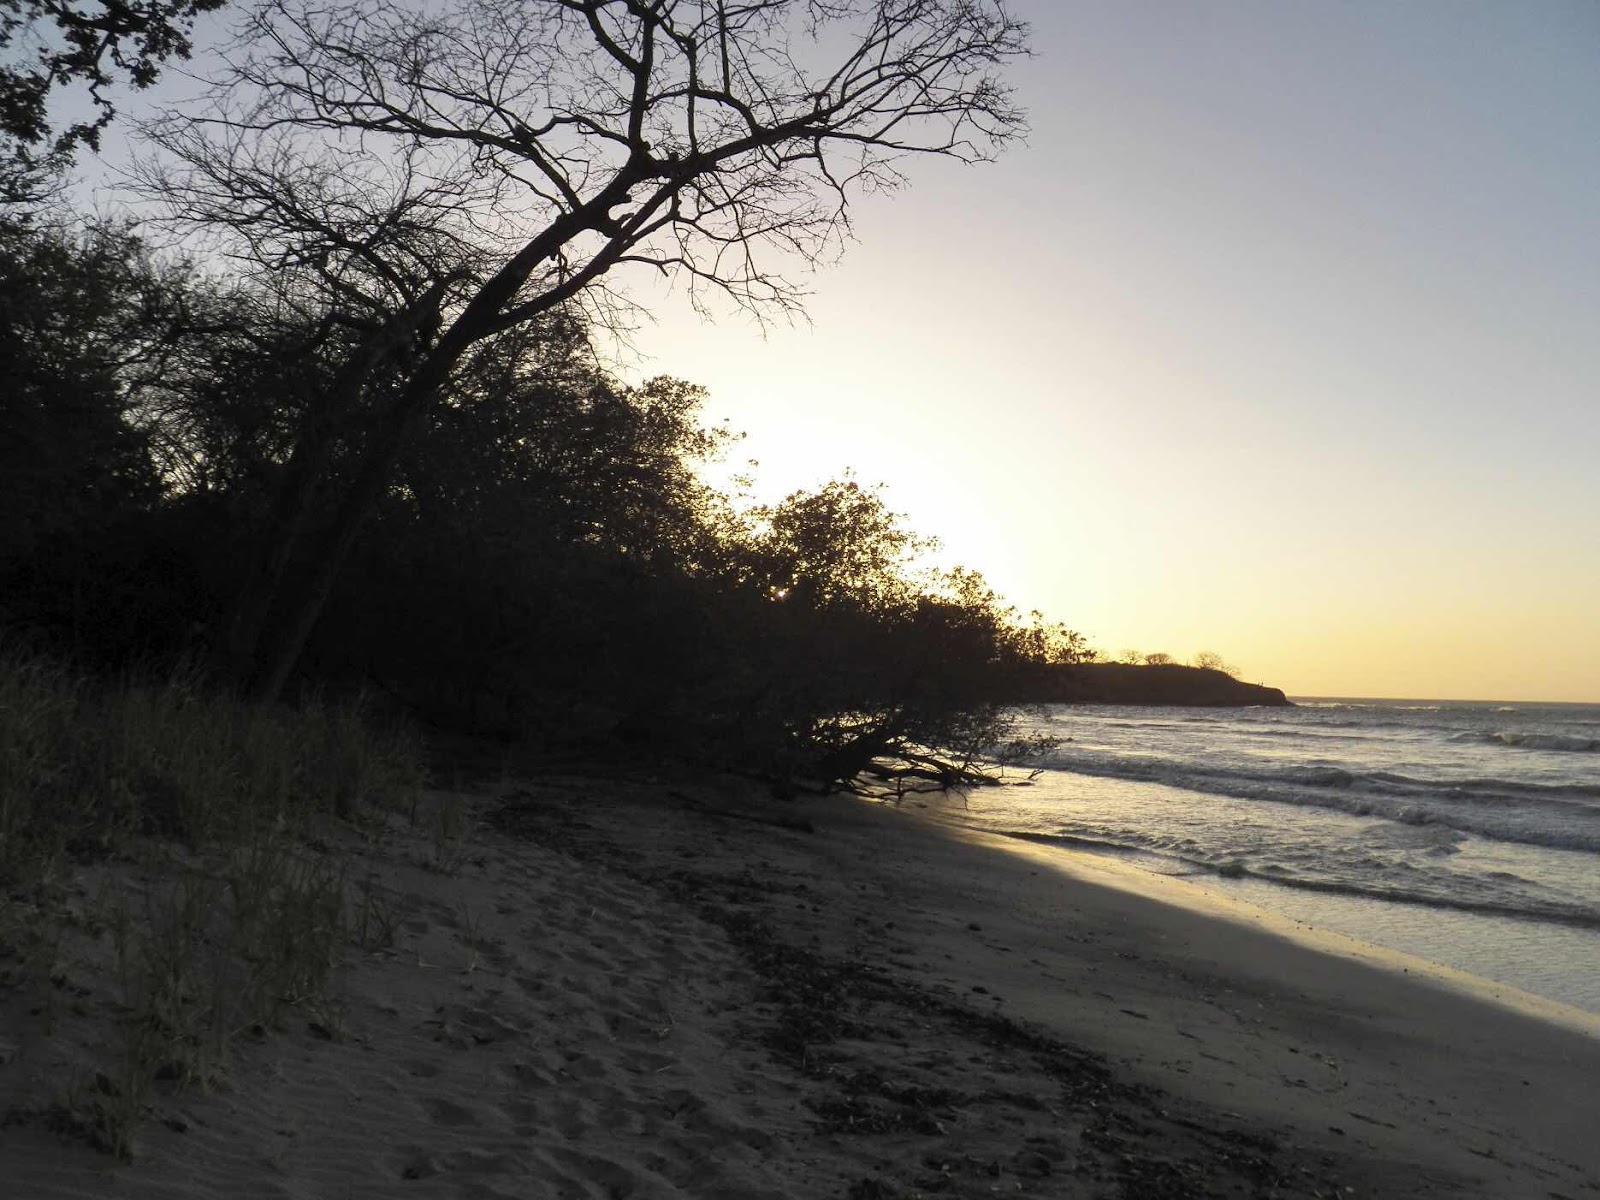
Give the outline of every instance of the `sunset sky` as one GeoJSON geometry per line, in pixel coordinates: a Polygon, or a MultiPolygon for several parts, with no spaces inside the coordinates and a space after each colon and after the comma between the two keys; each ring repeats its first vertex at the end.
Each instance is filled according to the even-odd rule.
{"type": "Polygon", "coordinates": [[[857,246],[812,280],[811,327],[760,333],[738,317],[708,325],[675,300],[652,298],[660,323],[640,332],[632,376],[671,373],[709,386],[713,413],[750,434],[740,454],[759,460],[764,495],[819,482],[846,467],[887,486],[890,503],[1017,603],[1064,620],[1104,650],[1221,651],[1245,676],[1300,694],[1600,701],[1600,6],[1587,0],[1280,3],[1022,0],[1014,7],[1034,23],[1036,56],[1015,75],[1034,132],[996,166],[912,163],[913,188],[856,206],[857,246]]]}
{"type": "Polygon", "coordinates": [[[854,207],[856,239],[839,264],[809,277],[811,325],[760,330],[739,313],[706,322],[678,294],[639,278],[631,290],[658,318],[639,332],[625,376],[675,375],[711,389],[709,415],[749,434],[736,457],[758,459],[759,496],[770,499],[853,468],[919,531],[942,539],[944,561],[979,568],[1013,603],[1069,623],[1103,651],[1219,652],[1244,674],[1295,694],[1600,701],[1600,3],[1589,0],[1250,0],[1013,0],[1034,27],[1034,57],[1013,72],[1033,133],[994,165],[909,162],[910,189],[862,198],[854,207]]]}

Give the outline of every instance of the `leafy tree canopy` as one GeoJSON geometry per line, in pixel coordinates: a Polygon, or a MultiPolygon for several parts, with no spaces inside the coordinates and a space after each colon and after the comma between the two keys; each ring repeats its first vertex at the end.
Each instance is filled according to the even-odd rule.
{"type": "Polygon", "coordinates": [[[13,159],[24,164],[70,153],[79,144],[97,150],[101,133],[117,114],[109,91],[118,81],[140,90],[154,83],[167,60],[188,58],[193,50],[191,34],[196,17],[222,8],[228,0],[0,0],[0,147],[8,146],[13,159]],[[48,110],[53,92],[72,85],[84,87],[93,106],[93,115],[52,131],[48,110]]]}

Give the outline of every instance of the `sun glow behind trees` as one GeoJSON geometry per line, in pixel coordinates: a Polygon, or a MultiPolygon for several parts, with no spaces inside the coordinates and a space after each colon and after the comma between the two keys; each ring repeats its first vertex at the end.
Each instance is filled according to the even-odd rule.
{"type": "Polygon", "coordinates": [[[853,464],[863,479],[888,482],[890,503],[1021,604],[1062,615],[1104,649],[1162,646],[1181,658],[1213,646],[1255,678],[1301,693],[1596,700],[1600,686],[1600,486],[1593,465],[1600,425],[1592,384],[1600,375],[1600,246],[1590,197],[1600,192],[1600,151],[1586,127],[1600,100],[1591,52],[1600,24],[1588,6],[1361,5],[1267,11],[1246,5],[1028,5],[1036,54],[1016,75],[1033,130],[1028,144],[983,170],[922,172],[912,190],[857,203],[858,245],[815,283],[810,325],[759,337],[732,320],[709,326],[658,302],[661,321],[638,338],[648,356],[710,387],[712,411],[751,433],[739,452],[759,460],[774,492],[853,464]]]}

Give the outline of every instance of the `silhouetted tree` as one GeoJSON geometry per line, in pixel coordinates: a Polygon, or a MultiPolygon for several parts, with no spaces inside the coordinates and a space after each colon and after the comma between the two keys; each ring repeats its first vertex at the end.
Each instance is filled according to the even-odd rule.
{"type": "Polygon", "coordinates": [[[262,272],[293,269],[368,332],[339,375],[325,412],[366,414],[360,458],[324,521],[309,522],[307,496],[328,472],[324,439],[302,430],[258,570],[229,634],[232,668],[267,694],[279,690],[364,519],[386,490],[407,435],[476,343],[579,304],[602,316],[618,297],[603,281],[619,266],[644,265],[763,312],[796,308],[801,293],[781,271],[784,259],[806,265],[837,248],[848,228],[848,198],[863,190],[900,184],[899,160],[914,153],[979,160],[1021,131],[1021,117],[992,71],[1024,50],[1024,28],[998,0],[762,0],[680,3],[639,0],[473,0],[450,6],[353,0],[304,10],[275,0],[253,10],[249,41],[208,119],[168,122],[158,133],[176,168],[152,180],[179,218],[217,231],[227,249],[262,272]]]}
{"type": "Polygon", "coordinates": [[[154,266],[136,236],[106,225],[77,231],[0,219],[0,430],[0,561],[27,557],[42,544],[111,518],[120,508],[147,503],[159,492],[144,433],[133,424],[137,373],[160,355],[178,314],[177,291],[154,266]]]}
{"type": "Polygon", "coordinates": [[[1219,653],[1207,650],[1199,652],[1194,656],[1193,665],[1201,669],[1217,671],[1232,677],[1237,675],[1237,668],[1229,664],[1219,653]]]}
{"type": "Polygon", "coordinates": [[[330,609],[309,643],[308,666],[315,672],[366,679],[425,704],[441,719],[500,729],[522,726],[581,700],[624,714],[640,707],[667,707],[700,676],[728,670],[726,656],[706,645],[706,626],[716,620],[718,585],[707,579],[703,565],[717,560],[721,498],[695,473],[699,461],[717,454],[732,435],[698,424],[701,389],[666,378],[629,389],[609,380],[591,360],[556,358],[526,330],[480,344],[439,401],[424,414],[424,433],[407,444],[388,489],[330,597],[330,609]]]}
{"type": "Polygon", "coordinates": [[[526,326],[476,346],[440,399],[420,417],[418,432],[402,451],[386,507],[429,519],[445,516],[463,526],[536,527],[542,540],[598,547],[648,561],[666,554],[680,561],[699,558],[706,508],[716,494],[695,473],[698,464],[718,458],[734,437],[727,429],[705,429],[698,421],[705,390],[664,376],[630,389],[608,378],[582,346],[542,336],[536,327],[526,326]]]}
{"type": "Polygon", "coordinates": [[[764,603],[753,611],[752,642],[732,657],[748,671],[728,673],[716,681],[732,692],[720,698],[697,698],[697,711],[721,714],[725,741],[741,747],[733,757],[762,763],[777,780],[810,779],[826,786],[846,784],[865,770],[898,780],[917,778],[940,786],[976,782],[985,772],[979,762],[1007,739],[1011,722],[1001,702],[1017,694],[1021,677],[1048,663],[1076,661],[1086,652],[1080,636],[1036,618],[1026,623],[974,571],[933,569],[920,562],[936,545],[910,532],[880,494],[848,476],[748,513],[730,541],[734,577],[764,603]]]}
{"type": "Polygon", "coordinates": [[[191,276],[181,264],[159,264],[128,228],[99,222],[72,226],[55,213],[0,215],[0,621],[91,659],[122,661],[172,632],[147,618],[166,606],[177,576],[152,565],[151,525],[166,489],[143,404],[188,342],[195,294],[191,276]]]}
{"type": "Polygon", "coordinates": [[[81,144],[97,150],[101,133],[115,116],[115,104],[106,91],[119,81],[141,90],[154,82],[167,60],[189,58],[193,48],[190,35],[197,16],[221,8],[227,0],[5,0],[0,5],[0,156],[11,161],[0,172],[0,200],[21,200],[36,191],[41,177],[36,168],[62,163],[81,144]],[[83,87],[94,107],[94,116],[72,122],[58,132],[51,130],[48,109],[55,92],[74,85],[83,87]]]}

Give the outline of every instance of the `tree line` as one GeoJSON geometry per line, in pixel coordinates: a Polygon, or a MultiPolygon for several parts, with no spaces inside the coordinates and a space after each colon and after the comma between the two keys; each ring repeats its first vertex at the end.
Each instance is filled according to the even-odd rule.
{"type": "MultiPolygon", "coordinates": [[[[847,778],[885,754],[924,772],[936,769],[928,748],[976,748],[993,739],[1010,672],[1084,654],[1082,640],[1064,629],[1019,620],[973,573],[920,568],[925,548],[873,489],[848,476],[766,506],[740,509],[697,470],[731,446],[733,434],[701,423],[702,389],[667,377],[625,387],[598,363],[581,323],[569,319],[522,327],[478,346],[407,441],[289,676],[290,687],[368,688],[439,726],[513,736],[605,736],[647,748],[696,751],[753,766],[776,780],[847,778]]],[[[0,400],[0,618],[8,628],[100,669],[201,662],[227,682],[229,621],[256,581],[258,549],[271,535],[296,432],[309,420],[343,358],[317,349],[328,333],[245,285],[226,284],[152,251],[135,230],[37,211],[0,220],[0,372],[13,383],[0,400]]],[[[326,469],[337,484],[358,466],[352,449],[336,440],[326,469]]]]}
{"type": "MultiPolygon", "coordinates": [[[[0,404],[0,621],[97,665],[200,661],[219,685],[265,700],[304,686],[368,687],[440,724],[512,734],[563,729],[738,758],[776,779],[848,780],[869,763],[897,756],[901,770],[947,779],[999,735],[1006,674],[1086,653],[1076,634],[1015,615],[972,573],[918,570],[919,544],[876,492],[850,477],[747,511],[703,483],[698,467],[728,448],[732,434],[701,423],[702,391],[667,377],[627,387],[598,358],[595,331],[629,320],[628,273],[668,273],[704,305],[729,304],[765,319],[797,309],[804,293],[793,277],[843,246],[855,196],[902,184],[904,164],[920,155],[982,161],[1025,129],[999,70],[1026,50],[1026,30],[998,0],[469,0],[453,6],[349,0],[313,7],[267,0],[232,12],[235,30],[201,104],[144,122],[136,191],[154,212],[142,227],[74,216],[48,198],[71,152],[100,138],[113,109],[52,135],[40,97],[86,79],[97,101],[120,63],[137,87],[188,46],[189,25],[209,2],[114,10],[146,21],[148,38],[123,25],[32,65],[15,55],[0,77],[12,153],[0,227],[0,370],[16,384],[0,404]]],[[[0,35],[1,50],[31,15],[97,29],[95,11],[23,4],[0,35]]]]}

